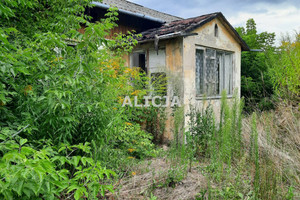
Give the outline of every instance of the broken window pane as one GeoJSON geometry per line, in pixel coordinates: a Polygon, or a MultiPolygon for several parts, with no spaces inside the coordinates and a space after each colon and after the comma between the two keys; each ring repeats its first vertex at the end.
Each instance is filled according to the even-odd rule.
{"type": "Polygon", "coordinates": [[[204,70],[203,72],[204,66],[204,51],[199,49],[197,49],[196,52],[196,94],[199,95],[204,93],[203,87],[204,77],[204,70]]]}
{"type": "Polygon", "coordinates": [[[225,53],[225,74],[224,72],[225,77],[225,81],[224,88],[222,88],[226,90],[228,94],[232,94],[233,86],[233,75],[232,58],[232,54],[230,53],[225,53]]]}
{"type": "Polygon", "coordinates": [[[195,68],[196,76],[196,96],[202,95],[213,96],[219,96],[224,88],[228,94],[232,94],[233,88],[233,54],[229,52],[222,51],[206,48],[205,50],[201,49],[196,49],[196,70],[195,68]]]}
{"type": "Polygon", "coordinates": [[[219,94],[219,70],[216,59],[216,50],[210,49],[206,49],[206,67],[204,79],[204,92],[209,96],[219,94]]]}

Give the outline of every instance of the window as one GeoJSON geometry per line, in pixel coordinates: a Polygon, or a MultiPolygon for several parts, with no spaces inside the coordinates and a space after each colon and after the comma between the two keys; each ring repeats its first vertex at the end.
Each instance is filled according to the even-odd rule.
{"type": "Polygon", "coordinates": [[[215,23],[214,32],[215,37],[218,37],[218,33],[219,35],[218,30],[218,25],[216,24],[215,23]]]}
{"type": "Polygon", "coordinates": [[[217,50],[209,48],[200,48],[196,50],[196,95],[201,96],[205,95],[209,97],[212,96],[219,96],[223,90],[227,90],[227,94],[231,95],[233,90],[233,53],[224,51],[217,50]]]}
{"type": "Polygon", "coordinates": [[[161,72],[165,71],[166,59],[165,49],[159,49],[158,52],[156,50],[152,49],[151,48],[148,52],[148,56],[146,60],[146,50],[139,50],[132,53],[130,59],[130,63],[131,67],[140,67],[146,74],[150,74],[156,72],[161,72]]]}
{"type": "Polygon", "coordinates": [[[139,67],[146,73],[147,73],[146,62],[145,52],[135,52],[131,54],[131,67],[139,67]]]}

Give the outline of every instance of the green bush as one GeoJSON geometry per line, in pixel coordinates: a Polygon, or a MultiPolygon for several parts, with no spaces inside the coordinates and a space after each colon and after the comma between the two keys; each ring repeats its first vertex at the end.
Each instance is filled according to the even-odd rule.
{"type": "Polygon", "coordinates": [[[127,123],[125,127],[124,128],[120,130],[119,134],[114,137],[113,144],[117,147],[126,151],[129,152],[132,157],[143,158],[149,156],[153,156],[153,153],[154,145],[152,141],[153,136],[150,134],[142,130],[138,124],[135,124],[127,123]]]}
{"type": "Polygon", "coordinates": [[[108,180],[116,174],[112,171],[101,167],[100,163],[94,160],[90,157],[91,149],[89,143],[74,145],[70,145],[62,144],[58,147],[54,146],[48,141],[38,150],[28,143],[27,139],[19,138],[17,142],[13,139],[1,144],[0,152],[3,155],[0,160],[0,165],[1,169],[0,176],[0,194],[1,198],[10,199],[15,199],[19,198],[24,199],[56,199],[73,197],[77,200],[84,196],[90,199],[97,199],[99,195],[104,196],[107,190],[113,191],[113,187],[109,184],[105,184],[104,180],[108,180]]]}

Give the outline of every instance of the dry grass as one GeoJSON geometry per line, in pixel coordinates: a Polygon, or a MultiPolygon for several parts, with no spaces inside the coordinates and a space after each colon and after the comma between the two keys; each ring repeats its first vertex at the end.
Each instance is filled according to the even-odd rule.
{"type": "MultiPolygon", "coordinates": [[[[160,199],[170,200],[189,199],[194,199],[199,192],[209,188],[207,183],[210,181],[211,189],[221,191],[230,181],[233,188],[238,192],[244,193],[245,197],[253,190],[253,179],[255,171],[254,164],[249,165],[247,160],[249,153],[246,149],[245,155],[238,162],[233,164],[233,169],[226,182],[216,182],[208,180],[209,176],[204,176],[199,170],[201,162],[198,162],[197,166],[193,166],[191,172],[188,172],[187,167],[181,164],[177,161],[174,162],[168,158],[156,158],[146,161],[142,164],[136,166],[131,170],[136,174],[122,178],[116,186],[116,192],[109,195],[111,199],[133,200],[150,199],[151,194],[160,199]],[[184,178],[176,182],[172,185],[169,184],[170,170],[174,170],[180,172],[184,172],[184,178]]],[[[293,186],[294,190],[294,199],[299,198],[300,190],[300,112],[299,108],[282,104],[278,104],[277,110],[259,113],[257,119],[258,142],[260,155],[260,198],[265,199],[285,199],[289,186],[293,186]]],[[[243,120],[243,134],[245,143],[244,147],[249,150],[251,130],[251,115],[243,120]]]]}
{"type": "MultiPolygon", "coordinates": [[[[186,175],[184,179],[178,182],[171,186],[167,184],[168,172],[171,168],[171,164],[166,158],[156,158],[145,162],[144,164],[138,166],[135,170],[136,175],[126,177],[120,181],[116,192],[113,198],[114,199],[130,200],[147,199],[151,196],[151,194],[155,196],[159,199],[171,200],[190,199],[194,199],[197,194],[202,188],[206,188],[206,180],[204,176],[200,173],[196,166],[193,167],[191,172],[189,172],[181,166],[177,166],[177,170],[186,170],[186,175]]],[[[173,165],[172,169],[174,169],[173,165]]]]}
{"type": "MultiPolygon", "coordinates": [[[[258,114],[257,121],[257,129],[259,137],[258,140],[260,152],[260,158],[263,162],[268,159],[271,160],[277,172],[282,175],[282,183],[287,185],[291,185],[295,188],[295,192],[299,193],[300,189],[300,116],[299,107],[295,107],[281,103],[277,105],[277,109],[273,111],[263,112],[258,114]]],[[[251,117],[247,117],[243,122],[243,132],[246,143],[246,146],[249,146],[250,141],[251,127],[251,117]]]]}

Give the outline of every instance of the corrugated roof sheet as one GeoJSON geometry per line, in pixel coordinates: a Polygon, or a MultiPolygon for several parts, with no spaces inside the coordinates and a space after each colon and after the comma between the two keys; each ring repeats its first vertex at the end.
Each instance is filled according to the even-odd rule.
{"type": "Polygon", "coordinates": [[[202,24],[200,23],[206,22],[211,18],[212,18],[216,17],[218,13],[214,13],[210,14],[204,15],[198,17],[180,20],[173,21],[165,24],[162,26],[161,27],[148,30],[141,33],[142,34],[142,38],[138,39],[141,41],[147,40],[151,40],[155,38],[155,36],[162,36],[164,35],[182,32],[190,32],[188,31],[196,26],[198,26],[202,24]]]}
{"type": "Polygon", "coordinates": [[[135,13],[137,13],[149,16],[160,19],[166,22],[170,22],[175,20],[179,20],[182,19],[182,18],[165,13],[154,10],[143,6],[135,3],[124,0],[103,0],[101,3],[111,6],[114,6],[120,9],[126,10],[135,13]]]}
{"type": "Polygon", "coordinates": [[[141,42],[145,42],[160,39],[165,39],[182,36],[188,35],[190,32],[217,17],[221,20],[224,25],[227,29],[235,38],[241,46],[243,51],[244,50],[249,50],[249,47],[247,45],[239,35],[236,31],[226,19],[221,12],[215,12],[217,13],[213,13],[200,16],[192,18],[185,19],[173,21],[162,25],[162,26],[158,28],[150,29],[141,33],[142,37],[138,39],[140,43],[141,42]]]}

